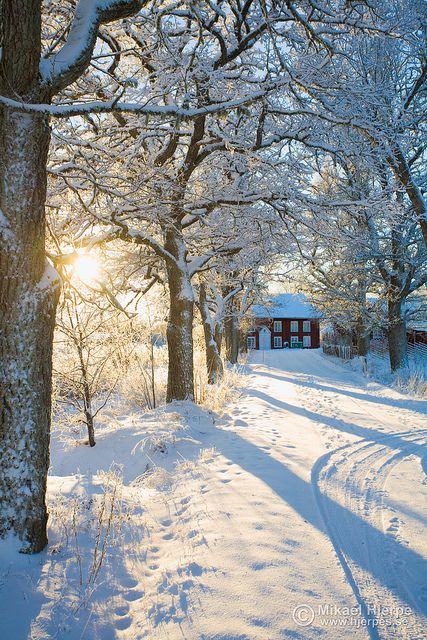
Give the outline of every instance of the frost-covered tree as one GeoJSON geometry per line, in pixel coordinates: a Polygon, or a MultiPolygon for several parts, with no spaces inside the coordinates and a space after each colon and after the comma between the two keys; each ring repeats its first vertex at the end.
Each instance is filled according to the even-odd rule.
{"type": "Polygon", "coordinates": [[[223,373],[223,345],[225,341],[225,358],[233,364],[237,364],[240,347],[240,327],[243,319],[253,300],[260,297],[265,286],[267,267],[275,254],[274,245],[270,233],[264,234],[245,234],[246,244],[238,253],[228,257],[218,257],[210,267],[198,275],[198,286],[194,287],[196,291],[196,303],[200,313],[204,331],[208,383],[213,384],[221,380],[223,373]]]}
{"type": "Polygon", "coordinates": [[[346,32],[334,40],[335,55],[329,57],[323,50],[301,58],[297,66],[291,71],[294,82],[294,106],[311,118],[313,123],[323,122],[335,133],[335,138],[329,138],[329,147],[338,151],[340,131],[346,130],[345,151],[351,151],[370,164],[372,172],[376,173],[379,166],[392,174],[398,186],[417,218],[424,240],[427,245],[427,216],[425,172],[426,158],[425,142],[426,132],[426,92],[427,72],[425,14],[425,2],[421,0],[400,0],[377,8],[383,20],[376,33],[346,32]]]}
{"type": "MultiPolygon", "coordinates": [[[[171,302],[168,329],[170,360],[168,399],[191,398],[193,391],[191,334],[194,306],[191,278],[217,254],[226,255],[239,249],[235,239],[211,235],[213,246],[202,254],[198,249],[199,231],[206,227],[207,234],[220,231],[215,224],[210,230],[205,222],[219,208],[226,206],[236,210],[271,196],[255,184],[256,173],[251,168],[252,154],[287,137],[299,137],[300,129],[290,131],[271,113],[270,96],[290,85],[293,75],[288,71],[298,58],[321,50],[333,54],[332,40],[359,29],[371,29],[374,12],[362,5],[341,0],[284,2],[237,1],[164,3],[129,0],[80,0],[77,5],[36,0],[1,0],[0,9],[0,303],[2,307],[0,357],[0,414],[3,443],[0,465],[0,536],[12,530],[22,539],[24,551],[37,552],[47,543],[45,496],[49,440],[52,333],[58,292],[57,276],[46,263],[45,240],[46,162],[50,139],[49,116],[71,118],[80,156],[58,151],[55,175],[73,175],[75,196],[90,222],[80,233],[82,238],[104,227],[105,240],[116,239],[144,247],[160,259],[165,268],[171,302]],[[133,15],[113,31],[101,25],[133,15]],[[253,172],[242,171],[234,165],[243,160],[253,172]],[[95,189],[95,195],[87,198],[89,182],[95,189]]],[[[59,127],[55,126],[55,139],[63,137],[59,127]]]]}
{"type": "Polygon", "coordinates": [[[174,112],[166,120],[162,113],[139,117],[114,113],[104,125],[105,137],[99,136],[100,124],[90,127],[82,121],[78,137],[85,137],[86,149],[74,144],[75,135],[63,134],[72,155],[56,167],[55,172],[75,188],[78,182],[85,215],[89,210],[93,234],[100,233],[103,241],[116,239],[147,248],[163,262],[169,293],[168,349],[169,357],[168,400],[193,398],[193,351],[192,334],[195,298],[192,284],[195,274],[205,270],[215,257],[231,255],[241,250],[257,230],[251,222],[255,213],[250,207],[261,197],[270,195],[262,180],[256,179],[257,151],[277,140],[264,130],[265,108],[258,102],[276,89],[282,80],[277,69],[268,61],[274,58],[269,46],[269,26],[279,28],[281,19],[292,23],[293,19],[281,8],[269,7],[268,19],[258,2],[249,2],[242,11],[229,2],[222,5],[189,6],[184,12],[172,5],[141,14],[127,29],[128,40],[136,47],[134,54],[138,62],[133,78],[148,102],[160,96],[166,114],[171,103],[183,105],[194,116],[190,122],[174,112]],[[99,163],[99,150],[108,139],[113,150],[99,163]],[[212,113],[212,106],[223,100],[223,114],[212,113]],[[237,106],[243,96],[255,96],[248,106],[237,106]],[[90,168],[94,157],[98,163],[96,174],[90,168]]]}
{"type": "MultiPolygon", "coordinates": [[[[76,133],[61,136],[62,141],[67,140],[70,153],[56,168],[56,174],[87,188],[82,205],[92,218],[94,234],[98,233],[102,224],[107,228],[102,241],[116,239],[149,248],[164,264],[170,299],[168,330],[169,366],[168,400],[193,398],[192,330],[194,313],[193,277],[217,255],[227,255],[241,249],[242,239],[221,229],[216,212],[229,206],[231,216],[241,218],[246,211],[246,227],[253,228],[250,205],[282,195],[283,180],[276,178],[282,149],[267,153],[282,142],[303,135],[309,121],[293,123],[276,109],[285,101],[285,90],[292,78],[283,64],[283,52],[288,51],[290,61],[319,48],[330,51],[324,30],[332,35],[370,26],[358,10],[343,2],[333,3],[337,15],[332,14],[327,2],[314,7],[303,1],[298,10],[291,4],[263,3],[251,0],[242,6],[232,0],[216,4],[152,5],[126,26],[128,53],[120,75],[114,64],[108,66],[105,84],[114,83],[126,92],[132,84],[134,95],[145,101],[143,116],[135,116],[131,105],[116,101],[111,117],[81,121],[76,150],[76,133]],[[108,153],[99,166],[100,155],[108,146],[108,153]],[[84,169],[85,160],[90,163],[89,169],[84,169]],[[267,180],[266,164],[271,169],[267,180]]],[[[113,42],[111,55],[122,55],[119,47],[113,42]]],[[[84,113],[84,108],[77,105],[72,113],[84,113]]]]}
{"type": "Polygon", "coordinates": [[[48,114],[37,111],[37,104],[48,105],[84,73],[90,62],[100,25],[130,15],[138,10],[140,3],[134,0],[82,0],[77,6],[72,22],[66,30],[42,13],[41,0],[3,0],[0,4],[0,92],[3,102],[0,108],[0,429],[2,437],[0,459],[0,537],[12,531],[22,540],[22,552],[39,552],[47,543],[47,514],[45,502],[46,481],[49,462],[49,445],[52,343],[59,284],[55,272],[47,263],[45,253],[45,224],[46,168],[50,137],[48,114]],[[32,103],[32,110],[25,112],[25,103],[32,103]]]}
{"type": "Polygon", "coordinates": [[[305,216],[301,215],[295,236],[300,250],[309,268],[312,295],[329,317],[356,334],[360,356],[365,357],[368,351],[370,330],[373,325],[380,324],[387,329],[391,369],[395,371],[407,364],[407,345],[405,315],[405,303],[408,296],[424,285],[427,275],[427,256],[416,214],[404,198],[394,175],[389,171],[389,182],[384,182],[385,174],[375,175],[368,163],[341,162],[326,162],[311,185],[311,195],[306,198],[307,211],[305,216]]]}

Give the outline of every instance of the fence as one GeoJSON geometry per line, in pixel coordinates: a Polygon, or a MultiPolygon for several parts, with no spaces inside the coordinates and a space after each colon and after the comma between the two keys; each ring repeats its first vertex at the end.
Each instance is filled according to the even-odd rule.
{"type": "Polygon", "coordinates": [[[383,357],[388,357],[388,345],[386,340],[378,339],[373,339],[370,343],[370,352],[380,357],[385,358],[383,357]]]}
{"type": "Polygon", "coordinates": [[[419,343],[408,343],[408,353],[416,358],[427,359],[427,344],[419,343]]]}
{"type": "MultiPolygon", "coordinates": [[[[427,344],[418,342],[414,343],[408,343],[407,346],[408,351],[408,355],[415,360],[427,360],[427,344]]],[[[370,351],[374,354],[380,357],[388,357],[388,346],[386,341],[382,340],[372,340],[370,344],[370,351]]]]}
{"type": "MultiPolygon", "coordinates": [[[[357,348],[353,346],[347,346],[335,344],[331,344],[323,342],[322,347],[324,354],[335,356],[344,360],[349,360],[357,355],[357,348]]],[[[411,360],[415,363],[427,367],[427,344],[419,343],[408,343],[408,354],[411,360]]],[[[370,352],[375,355],[381,358],[388,358],[388,346],[386,341],[382,340],[371,340],[370,347],[370,352]]]]}
{"type": "Polygon", "coordinates": [[[324,354],[335,356],[340,358],[344,360],[350,360],[354,355],[354,348],[351,346],[323,343],[322,347],[324,354]]]}

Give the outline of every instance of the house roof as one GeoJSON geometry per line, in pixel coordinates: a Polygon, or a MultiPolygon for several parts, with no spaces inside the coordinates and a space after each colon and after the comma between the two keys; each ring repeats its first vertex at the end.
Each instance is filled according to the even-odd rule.
{"type": "Polygon", "coordinates": [[[304,294],[297,294],[285,293],[272,298],[266,305],[254,305],[251,310],[252,316],[256,318],[287,318],[302,319],[319,318],[321,315],[308,301],[304,294]]]}
{"type": "Polygon", "coordinates": [[[409,322],[407,326],[408,329],[420,332],[427,332],[427,322],[423,324],[421,323],[415,323],[409,322]]]}

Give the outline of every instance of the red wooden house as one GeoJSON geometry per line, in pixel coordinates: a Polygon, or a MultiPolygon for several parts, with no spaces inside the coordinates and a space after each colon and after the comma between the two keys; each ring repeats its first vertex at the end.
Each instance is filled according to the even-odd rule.
{"type": "Polygon", "coordinates": [[[254,306],[251,311],[251,322],[246,339],[248,349],[262,350],[292,348],[319,348],[320,344],[319,322],[320,314],[308,302],[305,296],[301,294],[282,294],[272,299],[269,304],[261,306],[254,306]]]}

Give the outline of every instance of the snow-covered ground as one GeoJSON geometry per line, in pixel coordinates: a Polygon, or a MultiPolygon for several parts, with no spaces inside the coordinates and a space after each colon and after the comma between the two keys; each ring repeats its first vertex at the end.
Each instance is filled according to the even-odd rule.
{"type": "Polygon", "coordinates": [[[58,638],[98,640],[147,638],[151,640],[304,640],[312,638],[426,638],[427,574],[425,525],[427,517],[427,432],[426,403],[364,379],[312,350],[253,353],[240,396],[219,415],[183,402],[145,415],[115,406],[99,429],[95,449],[64,443],[58,430],[54,436],[49,495],[52,510],[49,550],[34,557],[13,554],[13,541],[0,543],[0,589],[1,637],[14,640],[58,638]]]}

